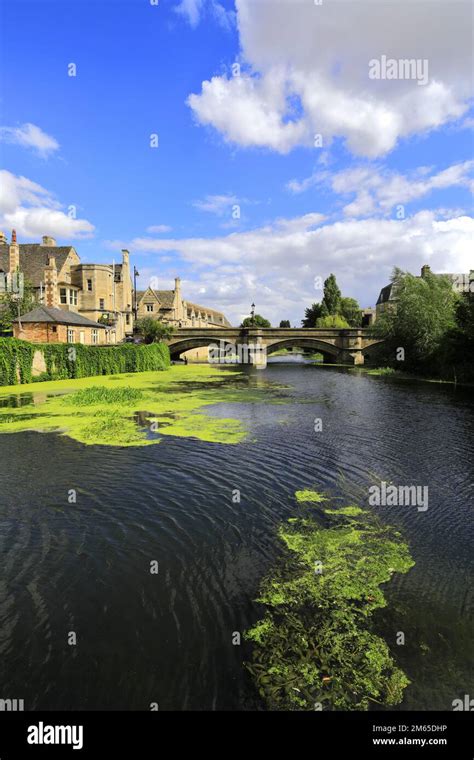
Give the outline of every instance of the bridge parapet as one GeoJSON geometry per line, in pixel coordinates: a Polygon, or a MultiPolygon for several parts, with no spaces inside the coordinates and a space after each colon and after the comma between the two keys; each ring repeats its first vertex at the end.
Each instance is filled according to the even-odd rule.
{"type": "Polygon", "coordinates": [[[222,341],[238,345],[248,344],[249,345],[258,344],[265,347],[269,353],[284,347],[296,346],[313,349],[322,353],[326,357],[337,363],[360,364],[364,362],[364,350],[381,341],[372,337],[368,328],[267,328],[253,327],[245,328],[185,327],[175,329],[168,343],[172,355],[177,355],[192,348],[207,346],[214,343],[218,344],[222,341]]]}

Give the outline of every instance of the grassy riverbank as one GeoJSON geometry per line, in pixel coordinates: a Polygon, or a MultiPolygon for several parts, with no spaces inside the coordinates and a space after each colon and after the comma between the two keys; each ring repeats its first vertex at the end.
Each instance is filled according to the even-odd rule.
{"type": "Polygon", "coordinates": [[[159,443],[163,435],[190,436],[203,440],[224,443],[237,443],[246,437],[247,431],[237,419],[212,417],[205,413],[206,407],[215,404],[263,400],[262,392],[244,387],[236,388],[233,382],[240,373],[223,371],[209,365],[171,366],[166,372],[148,372],[52,381],[0,388],[0,433],[11,433],[29,430],[61,433],[85,444],[120,446],[141,446],[159,443]]]}

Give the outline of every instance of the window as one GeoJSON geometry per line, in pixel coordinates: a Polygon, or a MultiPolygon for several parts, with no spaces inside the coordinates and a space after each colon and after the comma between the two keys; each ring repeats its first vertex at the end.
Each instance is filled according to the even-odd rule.
{"type": "Polygon", "coordinates": [[[153,312],[153,304],[146,304],[146,308],[147,312],[153,312]]]}
{"type": "Polygon", "coordinates": [[[130,314],[128,313],[126,313],[126,324],[129,325],[130,323],[130,314]]]}
{"type": "Polygon", "coordinates": [[[96,329],[92,329],[92,342],[93,344],[97,344],[98,342],[98,330],[96,329]]]}
{"type": "Polygon", "coordinates": [[[92,291],[92,279],[87,279],[87,289],[88,291],[92,291]]]}
{"type": "Polygon", "coordinates": [[[71,289],[69,291],[69,304],[72,305],[77,305],[77,292],[78,291],[71,289]]]}
{"type": "Polygon", "coordinates": [[[55,333],[57,332],[57,327],[56,325],[52,325],[52,332],[55,333]]]}
{"type": "Polygon", "coordinates": [[[67,331],[67,342],[70,343],[74,343],[74,331],[72,328],[68,328],[67,331]]]}
{"type": "Polygon", "coordinates": [[[60,303],[63,304],[67,304],[67,292],[66,288],[60,288],[60,303]]]}
{"type": "Polygon", "coordinates": [[[102,297],[100,300],[99,298],[99,308],[100,310],[104,310],[105,308],[105,301],[102,297]]]}

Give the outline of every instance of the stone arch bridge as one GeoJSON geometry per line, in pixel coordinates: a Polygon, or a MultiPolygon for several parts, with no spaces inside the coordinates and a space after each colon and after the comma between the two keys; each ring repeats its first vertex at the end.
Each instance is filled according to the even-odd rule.
{"type": "Polygon", "coordinates": [[[383,341],[371,336],[370,329],[364,328],[337,329],[331,328],[261,328],[257,327],[247,328],[185,327],[175,329],[171,337],[167,341],[172,359],[178,358],[180,354],[191,349],[215,345],[219,346],[231,344],[237,348],[256,345],[261,347],[261,351],[269,355],[281,349],[296,347],[322,353],[325,362],[361,365],[374,347],[383,341]]]}

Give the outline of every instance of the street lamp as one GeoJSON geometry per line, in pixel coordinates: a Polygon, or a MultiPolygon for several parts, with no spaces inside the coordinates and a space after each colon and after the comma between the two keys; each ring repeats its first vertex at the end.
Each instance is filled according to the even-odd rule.
{"type": "Polygon", "coordinates": [[[252,303],[251,308],[251,323],[253,327],[255,323],[255,305],[256,304],[252,303]]]}
{"type": "Polygon", "coordinates": [[[136,266],[134,266],[134,309],[135,323],[137,320],[137,297],[136,282],[136,278],[140,276],[136,266]]]}

